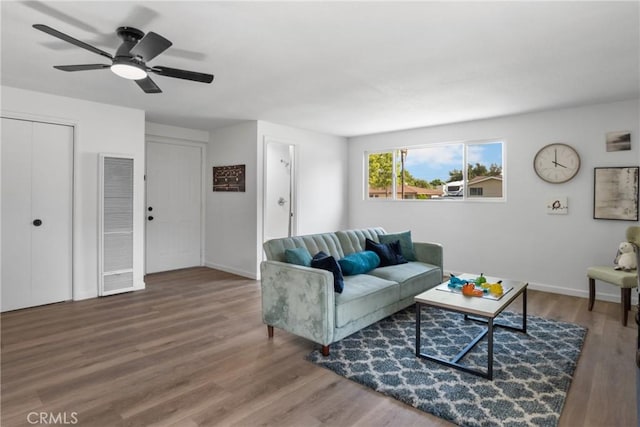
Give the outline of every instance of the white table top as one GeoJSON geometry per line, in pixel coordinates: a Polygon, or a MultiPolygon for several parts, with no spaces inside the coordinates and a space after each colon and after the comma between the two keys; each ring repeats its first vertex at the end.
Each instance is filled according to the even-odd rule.
{"type": "MultiPolygon", "coordinates": [[[[504,287],[513,287],[510,291],[504,294],[502,298],[496,300],[478,297],[465,296],[460,293],[449,292],[436,289],[435,287],[415,296],[415,301],[421,303],[465,313],[490,318],[494,318],[507,306],[526,289],[528,283],[524,282],[490,276],[486,276],[488,283],[495,283],[501,279],[504,287]]],[[[479,274],[462,274],[455,276],[463,279],[472,280],[479,276],[479,274]]]]}

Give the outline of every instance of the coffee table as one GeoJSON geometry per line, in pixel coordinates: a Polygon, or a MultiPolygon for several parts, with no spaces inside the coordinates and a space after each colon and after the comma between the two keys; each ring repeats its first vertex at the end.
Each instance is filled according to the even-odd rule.
{"type": "MultiPolygon", "coordinates": [[[[493,331],[495,326],[526,333],[527,301],[527,287],[529,283],[493,277],[487,277],[488,283],[494,283],[501,279],[505,289],[512,288],[499,299],[495,300],[486,298],[465,296],[459,293],[441,290],[436,287],[415,296],[416,308],[416,356],[448,366],[492,380],[493,376],[493,331]],[[478,321],[487,324],[486,328],[479,334],[463,349],[456,356],[449,360],[422,353],[420,349],[420,333],[421,313],[423,306],[430,306],[463,314],[466,320],[478,321]],[[488,336],[488,363],[486,372],[458,363],[484,336],[488,336]],[[497,316],[520,295],[522,295],[522,326],[518,328],[493,321],[497,316]]],[[[480,275],[462,274],[456,276],[462,279],[472,280],[480,275]]],[[[448,281],[438,286],[446,285],[448,281]]]]}

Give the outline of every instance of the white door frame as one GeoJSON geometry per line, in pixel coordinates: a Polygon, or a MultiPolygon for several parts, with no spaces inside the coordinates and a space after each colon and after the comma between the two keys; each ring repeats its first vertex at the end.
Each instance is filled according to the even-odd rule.
{"type": "Polygon", "coordinates": [[[147,253],[147,229],[148,221],[146,220],[147,212],[146,206],[148,206],[147,199],[147,183],[146,179],[147,173],[147,143],[157,143],[174,145],[195,147],[201,150],[201,174],[200,227],[201,231],[200,236],[200,256],[199,265],[204,266],[205,236],[205,219],[206,197],[206,143],[176,138],[158,136],[146,134],[145,137],[145,178],[144,213],[145,217],[144,238],[144,249],[145,253],[143,259],[143,270],[146,275],[147,253]]]}
{"type": "Polygon", "coordinates": [[[79,127],[79,123],[74,120],[62,118],[55,118],[34,114],[19,112],[0,110],[0,117],[11,119],[67,126],[72,127],[72,165],[71,212],[71,234],[70,238],[71,250],[71,280],[70,287],[72,300],[76,300],[83,293],[76,289],[75,283],[80,283],[75,279],[80,275],[76,268],[77,263],[75,250],[76,242],[79,248],[81,243],[74,240],[81,234],[75,230],[77,225],[75,219],[79,213],[76,211],[77,207],[75,201],[76,189],[80,187],[77,181],[79,178],[75,172],[78,168],[79,156],[77,151],[79,146],[75,143],[78,139],[79,127]]]}
{"type": "MultiPolygon", "coordinates": [[[[298,145],[291,141],[276,137],[264,136],[263,141],[263,150],[262,187],[262,233],[260,245],[260,249],[265,238],[265,234],[267,202],[266,198],[267,190],[267,172],[268,168],[267,159],[267,147],[269,143],[275,143],[292,147],[294,151],[292,160],[291,177],[291,199],[290,204],[293,215],[291,223],[291,236],[297,236],[298,223],[297,219],[298,213],[298,200],[297,193],[298,181],[297,177],[298,151],[298,145]]],[[[263,259],[265,253],[261,250],[263,259]]]]}

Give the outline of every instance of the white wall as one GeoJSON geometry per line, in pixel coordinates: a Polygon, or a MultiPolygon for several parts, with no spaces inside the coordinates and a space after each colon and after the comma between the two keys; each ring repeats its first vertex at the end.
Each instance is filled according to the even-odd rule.
{"type": "Polygon", "coordinates": [[[347,155],[346,138],[326,135],[262,121],[252,121],[240,124],[213,130],[208,148],[207,162],[208,186],[207,191],[205,265],[251,278],[259,278],[259,265],[262,260],[263,152],[265,138],[296,145],[297,197],[297,224],[298,234],[307,234],[347,228],[346,196],[346,177],[347,155]],[[234,164],[246,164],[246,193],[211,192],[211,167],[234,164]]]}
{"type": "Polygon", "coordinates": [[[205,265],[214,268],[251,278],[258,277],[256,254],[258,223],[256,201],[258,196],[257,175],[257,122],[250,121],[235,125],[210,131],[210,140],[207,151],[206,174],[206,216],[205,265]],[[212,192],[212,166],[246,164],[246,192],[212,192]]]}
{"type": "Polygon", "coordinates": [[[150,122],[145,122],[145,134],[149,137],[157,137],[182,140],[193,142],[200,142],[206,144],[209,142],[210,134],[207,130],[200,130],[173,126],[150,122]]]}
{"type": "MultiPolygon", "coordinates": [[[[586,268],[592,265],[611,265],[619,243],[624,240],[626,228],[639,222],[593,220],[593,168],[600,166],[638,166],[640,162],[639,101],[635,100],[448,125],[351,138],[349,142],[349,226],[355,228],[381,225],[389,231],[412,230],[413,240],[441,242],[444,246],[445,271],[479,273],[529,281],[531,288],[572,295],[587,296],[586,268]],[[426,202],[414,201],[365,201],[363,191],[364,152],[368,150],[390,148],[449,141],[488,139],[501,138],[506,142],[506,202],[492,203],[446,200],[426,202]],[[576,148],[581,157],[581,168],[574,179],[564,184],[548,184],[537,177],[532,167],[534,154],[543,146],[553,142],[565,142],[576,148]],[[631,130],[632,151],[605,152],[605,132],[631,130]],[[568,196],[569,215],[547,215],[544,202],[553,196],[568,196]]],[[[599,299],[619,300],[619,288],[599,283],[597,287],[599,299]]]]}
{"type": "Polygon", "coordinates": [[[141,110],[120,107],[2,86],[2,115],[56,123],[73,124],[75,128],[74,148],[73,271],[73,296],[75,300],[94,297],[98,295],[98,266],[97,262],[98,236],[98,153],[125,154],[134,156],[134,283],[136,288],[144,288],[143,273],[144,247],[143,233],[144,225],[144,149],[145,113],[141,110]]]}
{"type": "MultiPolygon", "coordinates": [[[[258,121],[258,157],[262,159],[265,138],[294,145],[296,152],[296,161],[297,234],[302,235],[334,231],[346,228],[348,223],[347,210],[347,138],[318,133],[262,121],[258,121]]],[[[260,196],[258,208],[262,211],[263,202],[260,196]]],[[[258,176],[262,187],[262,171],[258,176]]],[[[261,160],[259,166],[260,170],[264,166],[261,160]]]]}

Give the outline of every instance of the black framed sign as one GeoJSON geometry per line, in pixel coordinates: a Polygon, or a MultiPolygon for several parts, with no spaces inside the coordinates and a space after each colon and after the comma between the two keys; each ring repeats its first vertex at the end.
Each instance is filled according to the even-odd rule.
{"type": "Polygon", "coordinates": [[[594,219],[602,219],[636,221],[638,220],[639,176],[640,167],[596,167],[594,171],[594,219]]]}
{"type": "Polygon", "coordinates": [[[220,191],[229,192],[245,192],[245,164],[241,165],[219,166],[213,166],[213,191],[216,192],[220,191]]]}

